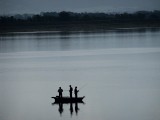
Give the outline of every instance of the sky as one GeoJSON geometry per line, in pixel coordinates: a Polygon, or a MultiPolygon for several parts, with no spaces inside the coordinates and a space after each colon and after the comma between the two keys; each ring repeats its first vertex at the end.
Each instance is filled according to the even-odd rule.
{"type": "Polygon", "coordinates": [[[13,14],[34,13],[47,12],[58,11],[56,12],[63,11],[82,12],[131,12],[144,10],[149,11],[156,10],[160,10],[160,0],[0,0],[0,14],[13,14]]]}

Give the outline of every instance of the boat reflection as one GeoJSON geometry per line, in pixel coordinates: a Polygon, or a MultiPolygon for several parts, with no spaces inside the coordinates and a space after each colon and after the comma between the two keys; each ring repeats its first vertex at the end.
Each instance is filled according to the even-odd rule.
{"type": "Polygon", "coordinates": [[[69,108],[70,112],[71,117],[72,116],[75,110],[75,114],[78,115],[78,111],[80,110],[78,106],[78,104],[86,104],[83,102],[76,102],[72,103],[74,102],[67,103],[59,102],[55,102],[51,104],[54,105],[59,105],[59,106],[58,110],[60,114],[61,117],[64,110],[63,108],[63,104],[69,104],[70,106],[70,110],[69,108]],[[74,105],[74,110],[73,108],[74,105]]]}

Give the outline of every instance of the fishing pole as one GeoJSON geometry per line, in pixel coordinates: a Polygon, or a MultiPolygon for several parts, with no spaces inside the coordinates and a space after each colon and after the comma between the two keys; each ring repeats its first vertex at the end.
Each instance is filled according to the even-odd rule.
{"type": "MultiPolygon", "coordinates": [[[[86,87],[87,83],[85,84],[81,87],[80,87],[79,91],[80,90],[85,87],[86,87]]],[[[70,91],[68,90],[62,90],[65,91],[70,91]]]]}
{"type": "Polygon", "coordinates": [[[86,86],[87,84],[87,83],[81,87],[80,87],[79,91],[80,90],[86,86]]]}

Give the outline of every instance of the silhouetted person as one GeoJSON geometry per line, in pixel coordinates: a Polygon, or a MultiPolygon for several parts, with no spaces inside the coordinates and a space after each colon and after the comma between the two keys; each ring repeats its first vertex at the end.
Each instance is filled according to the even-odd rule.
{"type": "Polygon", "coordinates": [[[72,117],[73,111],[73,104],[74,103],[70,102],[70,113],[72,117]]]}
{"type": "Polygon", "coordinates": [[[60,115],[61,116],[63,112],[63,103],[59,103],[59,110],[58,108],[60,115]]]}
{"type": "Polygon", "coordinates": [[[79,97],[78,96],[79,89],[78,91],[77,89],[77,85],[74,90],[75,98],[79,97]]]}
{"type": "Polygon", "coordinates": [[[72,93],[73,89],[71,85],[68,87],[70,87],[69,91],[70,95],[70,98],[72,98],[72,93]]]}
{"type": "Polygon", "coordinates": [[[78,110],[79,110],[78,106],[78,102],[76,102],[75,105],[75,110],[77,116],[78,114],[78,110]]]}
{"type": "Polygon", "coordinates": [[[62,96],[63,88],[62,90],[60,86],[58,90],[59,94],[59,97],[62,98],[62,96]]]}

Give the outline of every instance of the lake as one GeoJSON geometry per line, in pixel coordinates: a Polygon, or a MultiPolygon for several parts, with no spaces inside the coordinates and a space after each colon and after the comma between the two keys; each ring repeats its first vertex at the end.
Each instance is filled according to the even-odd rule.
{"type": "Polygon", "coordinates": [[[85,32],[83,31],[76,32],[54,31],[17,32],[12,33],[0,34],[0,120],[71,120],[69,119],[78,120],[156,120],[160,120],[160,29],[148,28],[136,28],[132,29],[120,29],[104,31],[85,32]],[[69,96],[69,85],[76,86],[80,89],[78,96],[85,96],[83,103],[73,104],[64,104],[62,105],[54,104],[54,99],[50,98],[59,94],[57,91],[60,86],[63,90],[63,96],[69,96]]]}

